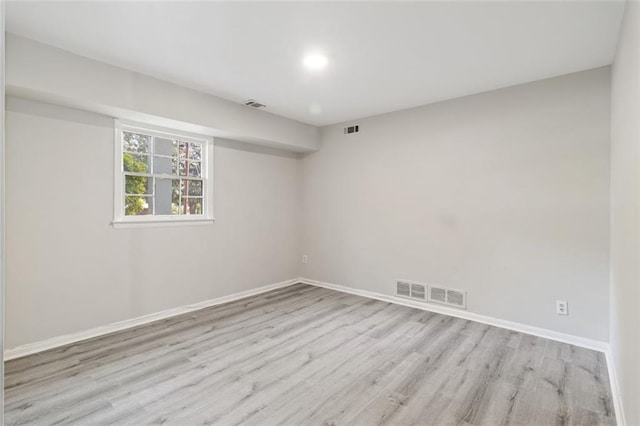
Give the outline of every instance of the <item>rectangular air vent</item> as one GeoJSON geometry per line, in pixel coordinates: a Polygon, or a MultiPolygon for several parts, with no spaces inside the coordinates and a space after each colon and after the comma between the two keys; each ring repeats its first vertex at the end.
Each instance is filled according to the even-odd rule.
{"type": "Polygon", "coordinates": [[[246,101],[245,100],[244,105],[249,106],[255,108],[263,108],[267,106],[252,99],[250,99],[246,101]]]}
{"type": "Polygon", "coordinates": [[[357,133],[359,132],[359,125],[355,125],[353,126],[349,126],[344,128],[344,134],[348,134],[357,133]]]}
{"type": "Polygon", "coordinates": [[[424,284],[403,280],[397,280],[397,288],[396,295],[401,297],[414,299],[424,301],[426,300],[426,290],[427,286],[424,284]]]}
{"type": "Polygon", "coordinates": [[[429,290],[429,301],[431,302],[442,303],[446,303],[446,290],[441,288],[434,287],[430,287],[429,290]]]}
{"type": "Polygon", "coordinates": [[[466,309],[466,292],[461,290],[450,289],[442,287],[429,286],[429,296],[428,301],[431,302],[466,309]]]}
{"type": "Polygon", "coordinates": [[[411,297],[415,299],[425,300],[426,298],[426,289],[424,285],[413,283],[415,284],[411,284],[411,297]]]}
{"type": "Polygon", "coordinates": [[[411,286],[409,283],[398,281],[397,284],[397,289],[396,293],[398,296],[405,297],[410,297],[411,291],[410,292],[411,286]]]}

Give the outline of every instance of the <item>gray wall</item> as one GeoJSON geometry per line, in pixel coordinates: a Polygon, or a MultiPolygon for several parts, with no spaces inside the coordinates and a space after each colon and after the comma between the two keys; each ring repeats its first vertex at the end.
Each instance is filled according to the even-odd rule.
{"type": "Polygon", "coordinates": [[[317,127],[263,111],[252,109],[234,102],[90,59],[47,45],[12,34],[7,34],[6,90],[8,95],[48,102],[130,120],[149,122],[154,125],[201,134],[229,138],[296,152],[303,152],[317,149],[317,127]]]}
{"type": "Polygon", "coordinates": [[[612,74],[612,165],[611,190],[612,194],[611,233],[611,352],[619,384],[628,425],[640,425],[640,3],[631,1],[627,3],[621,36],[612,74]]]}
{"type": "Polygon", "coordinates": [[[299,162],[295,155],[263,148],[253,150],[234,142],[218,140],[215,150],[215,225],[115,230],[109,225],[113,218],[113,119],[104,116],[10,97],[7,106],[6,274],[6,344],[8,348],[168,309],[294,278],[298,272],[297,212],[299,208],[298,177],[299,162]]]}
{"type": "Polygon", "coordinates": [[[395,293],[395,279],[402,278],[467,290],[469,311],[602,341],[608,341],[609,291],[609,134],[610,69],[602,68],[347,123],[360,125],[360,134],[343,135],[343,124],[322,128],[320,150],[303,158],[302,253],[309,254],[309,263],[303,266],[302,275],[309,278],[387,294],[395,293]],[[555,299],[569,300],[569,317],[555,314],[555,299]]]}
{"type": "Polygon", "coordinates": [[[218,139],[215,151],[215,224],[210,226],[115,230],[111,227],[113,183],[113,121],[105,116],[11,97],[7,119],[7,347],[13,347],[301,276],[392,295],[396,277],[467,289],[469,311],[601,341],[609,339],[609,68],[604,68],[357,121],[362,133],[344,136],[341,124],[322,129],[322,148],[300,160],[291,154],[218,139]],[[569,300],[570,316],[555,315],[555,299],[569,300]],[[310,263],[300,266],[299,254],[308,254],[310,263]]]}

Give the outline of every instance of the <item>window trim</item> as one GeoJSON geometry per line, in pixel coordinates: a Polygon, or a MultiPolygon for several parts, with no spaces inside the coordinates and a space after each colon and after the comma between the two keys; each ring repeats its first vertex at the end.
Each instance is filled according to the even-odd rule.
{"type": "Polygon", "coordinates": [[[204,225],[213,223],[215,219],[213,215],[213,187],[214,141],[212,137],[174,130],[144,123],[123,120],[115,118],[114,123],[114,205],[113,220],[112,224],[114,228],[155,227],[193,225],[204,225]],[[150,215],[130,216],[124,215],[125,178],[123,166],[123,144],[122,140],[124,131],[136,132],[155,137],[178,139],[182,141],[202,144],[204,153],[202,164],[202,179],[203,185],[204,211],[202,215],[150,215]]]}

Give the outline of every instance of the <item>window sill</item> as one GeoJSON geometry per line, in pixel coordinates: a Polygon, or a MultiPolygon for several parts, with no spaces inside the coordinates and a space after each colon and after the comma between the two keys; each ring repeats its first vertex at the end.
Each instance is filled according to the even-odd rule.
{"type": "Polygon", "coordinates": [[[121,220],[112,222],[112,226],[116,229],[146,228],[172,227],[181,226],[197,226],[213,224],[216,219],[192,219],[170,220],[155,219],[141,220],[121,220]]]}

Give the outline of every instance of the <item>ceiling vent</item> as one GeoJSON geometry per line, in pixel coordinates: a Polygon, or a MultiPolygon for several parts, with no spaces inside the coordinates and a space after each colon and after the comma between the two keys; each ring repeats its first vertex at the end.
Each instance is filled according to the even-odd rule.
{"type": "Polygon", "coordinates": [[[434,303],[442,304],[459,308],[466,309],[466,292],[460,290],[450,289],[442,287],[429,286],[429,292],[428,301],[434,303]]]}
{"type": "Polygon", "coordinates": [[[266,105],[258,102],[256,100],[250,99],[246,101],[245,100],[244,105],[247,106],[254,108],[262,108],[266,107],[266,105]]]}
{"type": "Polygon", "coordinates": [[[401,297],[419,300],[426,301],[426,292],[427,286],[424,284],[409,281],[401,280],[397,280],[397,288],[396,295],[401,297]]]}
{"type": "Polygon", "coordinates": [[[348,134],[357,133],[359,132],[359,125],[355,125],[353,126],[349,126],[344,128],[344,134],[348,134]]]}

